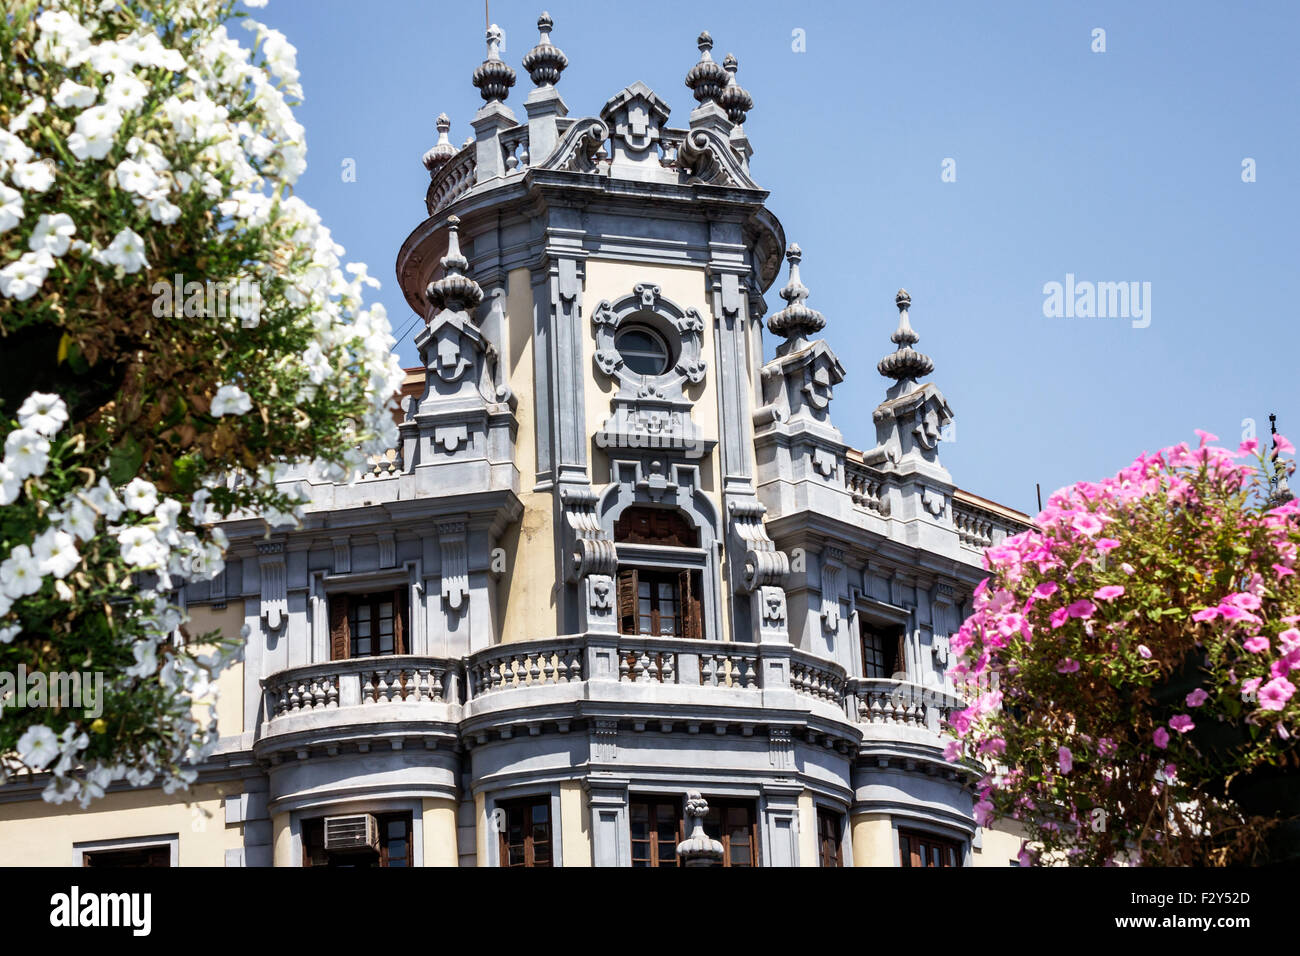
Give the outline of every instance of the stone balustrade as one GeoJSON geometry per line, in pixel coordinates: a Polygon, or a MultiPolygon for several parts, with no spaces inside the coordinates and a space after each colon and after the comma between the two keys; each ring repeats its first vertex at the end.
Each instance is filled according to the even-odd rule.
{"type": "Polygon", "coordinates": [[[428,210],[431,214],[457,200],[474,186],[476,179],[477,160],[475,147],[473,143],[462,149],[443,166],[432,179],[428,188],[426,202],[428,210]]]}
{"type": "Polygon", "coordinates": [[[1019,533],[1030,527],[1028,519],[982,505],[982,500],[958,490],[953,493],[952,504],[953,523],[961,546],[971,550],[980,551],[1000,543],[1008,537],[1019,533]]]}
{"type": "Polygon", "coordinates": [[[409,655],[351,659],[287,669],[263,681],[266,698],[266,713],[271,719],[306,711],[407,702],[457,703],[459,665],[455,662],[409,655]]]}
{"type": "Polygon", "coordinates": [[[876,725],[891,725],[921,729],[937,734],[944,730],[944,723],[953,711],[964,708],[965,704],[959,697],[941,689],[890,679],[873,679],[855,678],[848,681],[849,713],[859,724],[876,725]]]}
{"type": "Polygon", "coordinates": [[[855,506],[863,510],[882,518],[889,517],[891,509],[886,486],[885,477],[871,468],[846,457],[844,470],[846,486],[855,506]]]}

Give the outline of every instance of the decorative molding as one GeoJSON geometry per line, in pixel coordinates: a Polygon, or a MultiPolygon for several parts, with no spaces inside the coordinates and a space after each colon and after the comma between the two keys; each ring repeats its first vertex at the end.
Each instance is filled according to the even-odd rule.
{"type": "Polygon", "coordinates": [[[269,630],[273,632],[277,631],[285,624],[287,617],[287,575],[282,542],[272,545],[258,545],[258,550],[263,553],[259,559],[260,581],[260,615],[269,630]]]}
{"type": "Polygon", "coordinates": [[[349,573],[351,569],[351,557],[350,538],[346,536],[339,536],[332,539],[333,557],[333,574],[340,574],[349,573]]]}
{"type": "Polygon", "coordinates": [[[441,594],[449,611],[457,614],[466,609],[469,592],[466,529],[464,522],[442,522],[437,525],[437,530],[441,561],[441,594]]]}
{"type": "Polygon", "coordinates": [[[390,568],[396,566],[395,534],[390,533],[377,535],[379,562],[380,568],[390,568]]]}

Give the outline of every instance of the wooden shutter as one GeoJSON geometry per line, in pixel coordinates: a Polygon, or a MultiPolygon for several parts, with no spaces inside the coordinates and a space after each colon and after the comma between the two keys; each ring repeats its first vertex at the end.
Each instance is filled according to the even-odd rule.
{"type": "Polygon", "coordinates": [[[697,640],[702,638],[701,618],[699,598],[693,586],[694,572],[690,570],[681,570],[678,575],[679,583],[678,590],[682,619],[682,636],[688,639],[693,639],[697,640]]]}
{"type": "Polygon", "coordinates": [[[350,599],[346,596],[336,595],[329,598],[330,627],[331,641],[331,660],[340,660],[349,658],[351,653],[350,638],[350,599]]]}
{"type": "Polygon", "coordinates": [[[906,656],[905,639],[906,629],[901,627],[898,631],[894,662],[890,676],[892,677],[894,673],[903,673],[906,679],[906,656]]]}
{"type": "Polygon", "coordinates": [[[634,634],[638,632],[637,623],[638,595],[638,576],[635,568],[618,572],[618,608],[621,624],[621,632],[627,634],[634,634]]]}
{"type": "Polygon", "coordinates": [[[406,638],[409,623],[407,601],[409,588],[405,587],[399,587],[393,590],[393,602],[394,654],[400,655],[408,653],[406,646],[406,638]]]}

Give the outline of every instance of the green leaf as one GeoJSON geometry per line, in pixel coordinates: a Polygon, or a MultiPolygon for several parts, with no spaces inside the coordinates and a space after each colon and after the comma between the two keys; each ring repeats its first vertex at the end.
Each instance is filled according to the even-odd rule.
{"type": "Polygon", "coordinates": [[[124,485],[137,475],[143,460],[143,452],[139,444],[134,437],[128,435],[110,452],[108,474],[110,481],[115,485],[124,485]]]}

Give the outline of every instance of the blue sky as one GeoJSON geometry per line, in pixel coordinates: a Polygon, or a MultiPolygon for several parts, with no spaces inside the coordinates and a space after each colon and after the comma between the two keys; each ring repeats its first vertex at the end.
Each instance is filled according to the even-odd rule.
{"type": "MultiPolygon", "coordinates": [[[[897,320],[892,298],[901,285],[913,295],[911,318],[957,420],[941,458],[960,486],[1025,511],[1058,486],[1115,472],[1141,451],[1188,439],[1201,426],[1236,444],[1249,417],[1264,434],[1272,410],[1282,431],[1300,440],[1295,369],[1300,141],[1300,3],[1093,2],[775,3],[659,0],[654,5],[545,1],[555,21],[553,40],[570,58],[559,88],[573,116],[596,115],[606,99],[640,78],[673,108],[672,125],[685,125],[693,102],[682,78],[698,58],[695,35],[708,28],[717,58],[733,51],[756,105],[745,126],[755,150],[751,167],[791,240],[800,243],[810,304],[828,317],[824,335],[849,370],[832,406],[833,419],[854,446],[875,443],[867,410],[882,400],[886,381],[874,370],[897,320]],[[1078,281],[1151,283],[1150,325],[1136,329],[1128,318],[1045,318],[1043,287],[1069,273],[1078,281]],[[1255,160],[1256,182],[1242,182],[1243,159],[1255,160]],[[1095,28],[1105,29],[1105,53],[1092,52],[1095,28]],[[956,182],[940,178],[948,158],[955,160],[956,182]],[[804,31],[806,52],[791,49],[794,30],[804,31]]],[[[427,176],[419,158],[435,139],[434,117],[446,110],[459,145],[481,100],[469,77],[484,55],[482,4],[425,0],[274,0],[258,17],[284,32],[299,51],[309,168],[298,185],[354,259],[368,263],[397,330],[413,318],[397,287],[392,266],[402,240],[423,218],[427,176]],[[356,182],[343,182],[343,159],[356,160],[356,182]]],[[[492,0],[492,18],[507,31],[505,57],[520,75],[507,103],[521,116],[529,82],[518,61],[534,43],[542,0],[492,0]]],[[[418,364],[408,336],[399,349],[404,365],[418,364]]]]}

